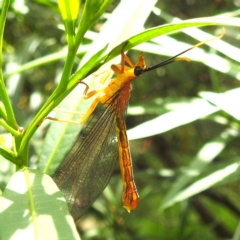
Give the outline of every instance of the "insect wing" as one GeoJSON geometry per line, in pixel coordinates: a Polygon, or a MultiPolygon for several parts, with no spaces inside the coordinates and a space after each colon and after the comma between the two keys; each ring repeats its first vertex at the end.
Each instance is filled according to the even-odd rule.
{"type": "Polygon", "coordinates": [[[75,221],[80,218],[85,211],[90,207],[96,198],[100,195],[107,185],[109,181],[118,156],[118,144],[116,135],[115,120],[115,112],[116,108],[114,107],[117,100],[117,94],[116,94],[104,104],[99,104],[87,121],[81,132],[77,138],[72,148],[63,162],[58,169],[54,177],[56,183],[62,192],[69,206],[69,209],[75,221]]]}

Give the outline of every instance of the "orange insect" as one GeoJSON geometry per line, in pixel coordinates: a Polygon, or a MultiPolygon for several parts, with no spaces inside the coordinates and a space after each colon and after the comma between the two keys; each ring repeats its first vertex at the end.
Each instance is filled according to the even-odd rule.
{"type": "MultiPolygon", "coordinates": [[[[126,130],[125,119],[125,115],[132,88],[131,81],[140,75],[144,73],[176,61],[184,60],[189,61],[187,58],[177,58],[177,57],[190,50],[210,41],[221,38],[224,34],[224,31],[219,37],[199,43],[192,47],[156,65],[150,67],[146,67],[143,54],[141,52],[136,64],[133,64],[129,58],[124,53],[124,46],[121,53],[121,65],[112,65],[111,68],[117,77],[107,82],[108,74],[105,75],[101,81],[102,86],[100,89],[92,91],[88,93],[89,88],[87,84],[84,93],[84,98],[87,99],[95,95],[97,96],[89,109],[80,122],[86,124],[76,140],[72,148],[58,169],[54,177],[56,183],[62,192],[69,206],[69,209],[75,221],[79,219],[82,215],[102,192],[109,182],[115,163],[116,159],[119,159],[121,173],[123,185],[123,191],[122,200],[123,206],[129,212],[137,208],[139,200],[139,196],[135,185],[132,167],[132,162],[126,130]],[[124,65],[126,61],[128,66],[124,65]]],[[[50,119],[57,120],[53,118],[47,117],[50,119]]]]}

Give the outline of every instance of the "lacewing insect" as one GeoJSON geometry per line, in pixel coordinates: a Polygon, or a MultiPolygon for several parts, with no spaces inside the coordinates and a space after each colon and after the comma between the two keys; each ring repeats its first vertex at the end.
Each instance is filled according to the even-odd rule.
{"type": "MultiPolygon", "coordinates": [[[[127,44],[127,41],[121,52],[121,64],[110,66],[116,77],[107,82],[109,74],[106,74],[101,81],[102,86],[100,89],[88,92],[89,86],[82,82],[86,87],[83,98],[87,99],[95,95],[97,95],[91,106],[83,117],[80,122],[67,121],[67,122],[80,124],[85,123],[83,129],[77,138],[72,148],[65,159],[61,164],[54,177],[56,183],[62,192],[68,204],[71,214],[76,222],[102,192],[109,182],[115,163],[116,159],[119,159],[123,188],[122,200],[123,206],[129,212],[137,208],[139,200],[139,196],[137,190],[134,180],[130,150],[126,132],[125,117],[130,95],[132,88],[131,81],[142,74],[173,62],[182,60],[189,61],[188,57],[178,58],[177,57],[207,42],[219,39],[224,35],[224,30],[221,36],[199,43],[175,56],[153,66],[146,67],[143,53],[140,53],[137,63],[133,64],[129,58],[124,53],[124,48],[127,44]]],[[[60,120],[55,118],[47,117],[49,119],[65,122],[67,120],[60,120]]]]}

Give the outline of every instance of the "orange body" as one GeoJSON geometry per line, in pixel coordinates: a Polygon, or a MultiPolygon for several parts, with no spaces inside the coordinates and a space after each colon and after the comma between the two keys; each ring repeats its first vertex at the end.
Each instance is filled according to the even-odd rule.
{"type": "MultiPolygon", "coordinates": [[[[91,97],[96,94],[98,94],[96,98],[89,109],[85,115],[82,119],[80,123],[83,123],[87,120],[94,110],[99,102],[104,104],[116,94],[117,95],[111,107],[116,109],[115,111],[116,113],[115,118],[116,130],[118,141],[119,157],[119,161],[123,185],[123,192],[122,199],[123,207],[129,212],[137,208],[139,197],[136,186],[134,180],[133,174],[132,161],[129,147],[129,143],[127,138],[125,120],[124,115],[126,111],[128,104],[132,88],[131,81],[137,77],[134,72],[134,68],[137,66],[145,70],[146,66],[142,52],[140,55],[137,63],[133,65],[128,57],[122,52],[122,60],[121,65],[112,65],[112,69],[116,75],[116,78],[110,80],[110,82],[98,90],[87,93],[88,88],[86,88],[84,98],[86,99],[91,97]],[[129,64],[129,67],[124,65],[125,61],[129,64]]],[[[104,85],[107,79],[103,77],[102,84],[104,85]]]]}

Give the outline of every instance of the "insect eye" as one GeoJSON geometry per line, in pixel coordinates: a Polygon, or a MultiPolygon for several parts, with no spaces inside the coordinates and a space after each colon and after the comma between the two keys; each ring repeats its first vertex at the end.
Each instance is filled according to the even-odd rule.
{"type": "Polygon", "coordinates": [[[138,66],[134,68],[134,72],[135,76],[138,76],[142,74],[143,72],[142,68],[138,66]]]}

